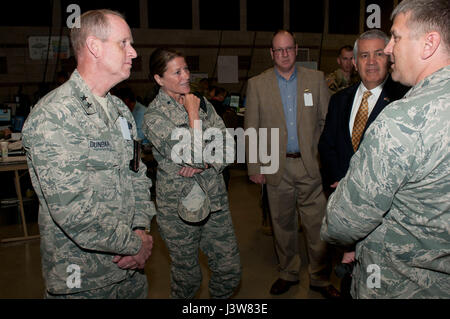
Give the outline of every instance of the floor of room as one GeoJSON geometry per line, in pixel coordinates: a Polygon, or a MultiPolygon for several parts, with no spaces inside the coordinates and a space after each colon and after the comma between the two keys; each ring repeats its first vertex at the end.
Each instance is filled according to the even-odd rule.
{"type": "MultiPolygon", "coordinates": [[[[262,212],[260,204],[260,186],[249,182],[245,169],[231,169],[229,192],[230,208],[240,251],[242,270],[242,278],[240,286],[233,298],[246,299],[323,299],[319,293],[309,290],[308,267],[303,232],[299,233],[300,248],[302,262],[299,285],[294,286],[285,294],[278,296],[274,296],[269,293],[272,283],[278,278],[277,265],[277,260],[273,245],[273,237],[264,233],[262,226],[262,212]]],[[[44,282],[42,277],[39,244],[39,239],[33,240],[0,244],[0,298],[42,298],[44,294],[44,282]]],[[[152,254],[145,268],[149,283],[149,298],[160,299],[169,298],[170,290],[170,262],[167,249],[158,232],[154,219],[152,223],[152,234],[154,241],[152,254]]],[[[196,297],[202,299],[209,298],[208,285],[209,276],[206,257],[201,254],[201,264],[203,275],[203,281],[196,297]]],[[[0,225],[0,238],[22,236],[22,227],[18,225],[0,225]]],[[[38,233],[37,222],[29,223],[29,231],[31,235],[38,233]]],[[[333,273],[331,278],[334,285],[339,289],[339,282],[333,273]]],[[[330,250],[331,254],[336,255],[335,250],[330,250]]]]}

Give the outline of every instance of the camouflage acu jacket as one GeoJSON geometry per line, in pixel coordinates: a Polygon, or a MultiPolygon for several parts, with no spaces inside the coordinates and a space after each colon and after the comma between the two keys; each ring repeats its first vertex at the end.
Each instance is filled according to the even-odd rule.
{"type": "MultiPolygon", "coordinates": [[[[209,212],[217,211],[228,207],[228,199],[221,171],[228,165],[224,158],[216,162],[209,162],[204,157],[197,161],[194,153],[197,148],[202,152],[208,144],[208,139],[204,136],[202,143],[197,143],[194,139],[194,130],[189,127],[188,115],[184,107],[160,89],[158,95],[150,104],[144,117],[143,132],[153,146],[153,154],[158,163],[156,189],[156,199],[158,210],[177,211],[179,202],[183,194],[188,194],[196,181],[205,192],[210,202],[209,212]],[[177,138],[172,139],[172,135],[176,129],[182,129],[189,133],[192,139],[188,141],[191,145],[188,160],[182,159],[177,163],[172,159],[174,149],[181,141],[177,138]],[[183,177],[177,174],[183,166],[189,166],[197,168],[205,168],[207,164],[209,168],[199,174],[195,174],[194,178],[183,177]]],[[[213,106],[204,98],[206,105],[206,113],[200,108],[199,115],[202,125],[202,135],[208,128],[217,128],[225,138],[226,129],[222,120],[215,111],[213,106]]],[[[222,156],[226,157],[225,149],[222,156]]],[[[222,144],[226,149],[226,142],[222,144]]],[[[228,145],[234,148],[234,144],[228,145]]]]}
{"type": "Polygon", "coordinates": [[[107,102],[112,124],[76,69],[68,81],[41,99],[27,119],[23,129],[23,143],[27,153],[28,164],[32,182],[39,199],[39,223],[41,239],[41,251],[43,272],[48,291],[52,293],[72,293],[102,287],[125,279],[129,271],[120,269],[112,260],[116,254],[133,255],[140,251],[141,239],[132,231],[133,227],[140,226],[149,227],[151,219],[156,213],[149,191],[152,182],[146,176],[146,167],[141,161],[138,173],[130,170],[129,163],[133,155],[133,141],[124,139],[120,126],[120,117],[124,117],[131,130],[131,138],[136,137],[136,126],[130,111],[117,97],[107,95],[107,102]],[[81,284],[77,287],[67,287],[70,265],[79,266],[81,284]]]}
{"type": "Polygon", "coordinates": [[[403,98],[387,106],[369,128],[357,153],[353,156],[346,176],[340,182],[334,194],[330,198],[321,230],[322,239],[337,244],[350,244],[358,241],[356,248],[356,265],[353,273],[352,296],[359,298],[450,298],[450,71],[450,65],[427,77],[411,89],[403,98]],[[378,274],[380,281],[376,286],[378,274]]]}
{"type": "Polygon", "coordinates": [[[345,76],[344,72],[340,68],[327,75],[325,79],[329,88],[331,94],[335,93],[341,90],[359,82],[360,80],[359,74],[355,71],[352,72],[348,81],[345,77],[345,76]]]}

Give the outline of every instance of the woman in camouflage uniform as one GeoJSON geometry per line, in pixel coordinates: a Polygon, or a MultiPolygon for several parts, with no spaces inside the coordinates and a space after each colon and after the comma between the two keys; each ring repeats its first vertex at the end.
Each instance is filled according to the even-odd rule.
{"type": "Polygon", "coordinates": [[[197,160],[199,149],[202,155],[204,149],[211,141],[197,143],[193,134],[202,134],[207,128],[216,128],[225,136],[226,129],[224,123],[216,113],[212,105],[203,97],[198,97],[190,93],[189,71],[184,58],[180,53],[169,49],[157,49],[150,58],[150,76],[160,87],[158,95],[150,104],[144,117],[143,132],[152,144],[154,156],[158,163],[156,190],[156,200],[158,209],[157,220],[160,232],[168,248],[171,259],[171,298],[193,298],[201,284],[202,278],[198,254],[199,248],[206,254],[211,272],[211,278],[209,282],[209,290],[212,298],[229,298],[240,281],[241,269],[238,249],[228,205],[228,199],[222,173],[227,164],[223,159],[219,163],[203,159],[197,160]],[[179,139],[173,140],[172,136],[178,129],[189,135],[189,142],[184,144],[182,160],[175,151],[180,145],[179,139]]]}

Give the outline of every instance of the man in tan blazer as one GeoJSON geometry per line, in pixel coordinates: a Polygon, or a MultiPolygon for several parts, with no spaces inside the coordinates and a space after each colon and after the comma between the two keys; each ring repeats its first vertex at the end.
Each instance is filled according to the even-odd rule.
{"type": "MultiPolygon", "coordinates": [[[[268,164],[262,164],[259,156],[257,163],[248,162],[248,173],[251,181],[260,184],[267,184],[267,188],[275,241],[275,248],[278,256],[280,273],[279,278],[271,287],[270,293],[278,295],[287,291],[291,286],[299,283],[300,260],[298,242],[298,211],[306,236],[309,260],[310,288],[319,292],[327,298],[339,298],[339,292],[328,282],[331,268],[328,263],[326,243],[320,239],[320,226],[326,207],[326,199],[323,192],[318,157],[318,143],[325,121],[329,99],[329,91],[322,72],[295,66],[298,46],[292,33],[282,29],[274,34],[270,53],[275,66],[248,80],[245,122],[245,129],[252,128],[267,128],[268,134],[267,141],[271,141],[271,129],[278,129],[278,145],[268,145],[267,149],[278,148],[279,170],[272,174],[263,174],[262,170],[268,164]]],[[[266,141],[258,140],[258,146],[266,141]]],[[[250,158],[247,151],[247,160],[250,158]]]]}

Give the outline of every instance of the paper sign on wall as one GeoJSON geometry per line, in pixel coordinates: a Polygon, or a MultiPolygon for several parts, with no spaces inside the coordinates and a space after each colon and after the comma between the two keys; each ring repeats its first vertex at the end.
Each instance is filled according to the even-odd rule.
{"type": "Polygon", "coordinates": [[[60,59],[68,59],[70,56],[70,49],[69,38],[66,36],[58,37],[60,36],[51,36],[49,44],[49,36],[32,36],[28,38],[29,52],[31,60],[42,60],[47,59],[47,53],[49,48],[49,52],[48,59],[56,59],[58,54],[60,59]]]}

